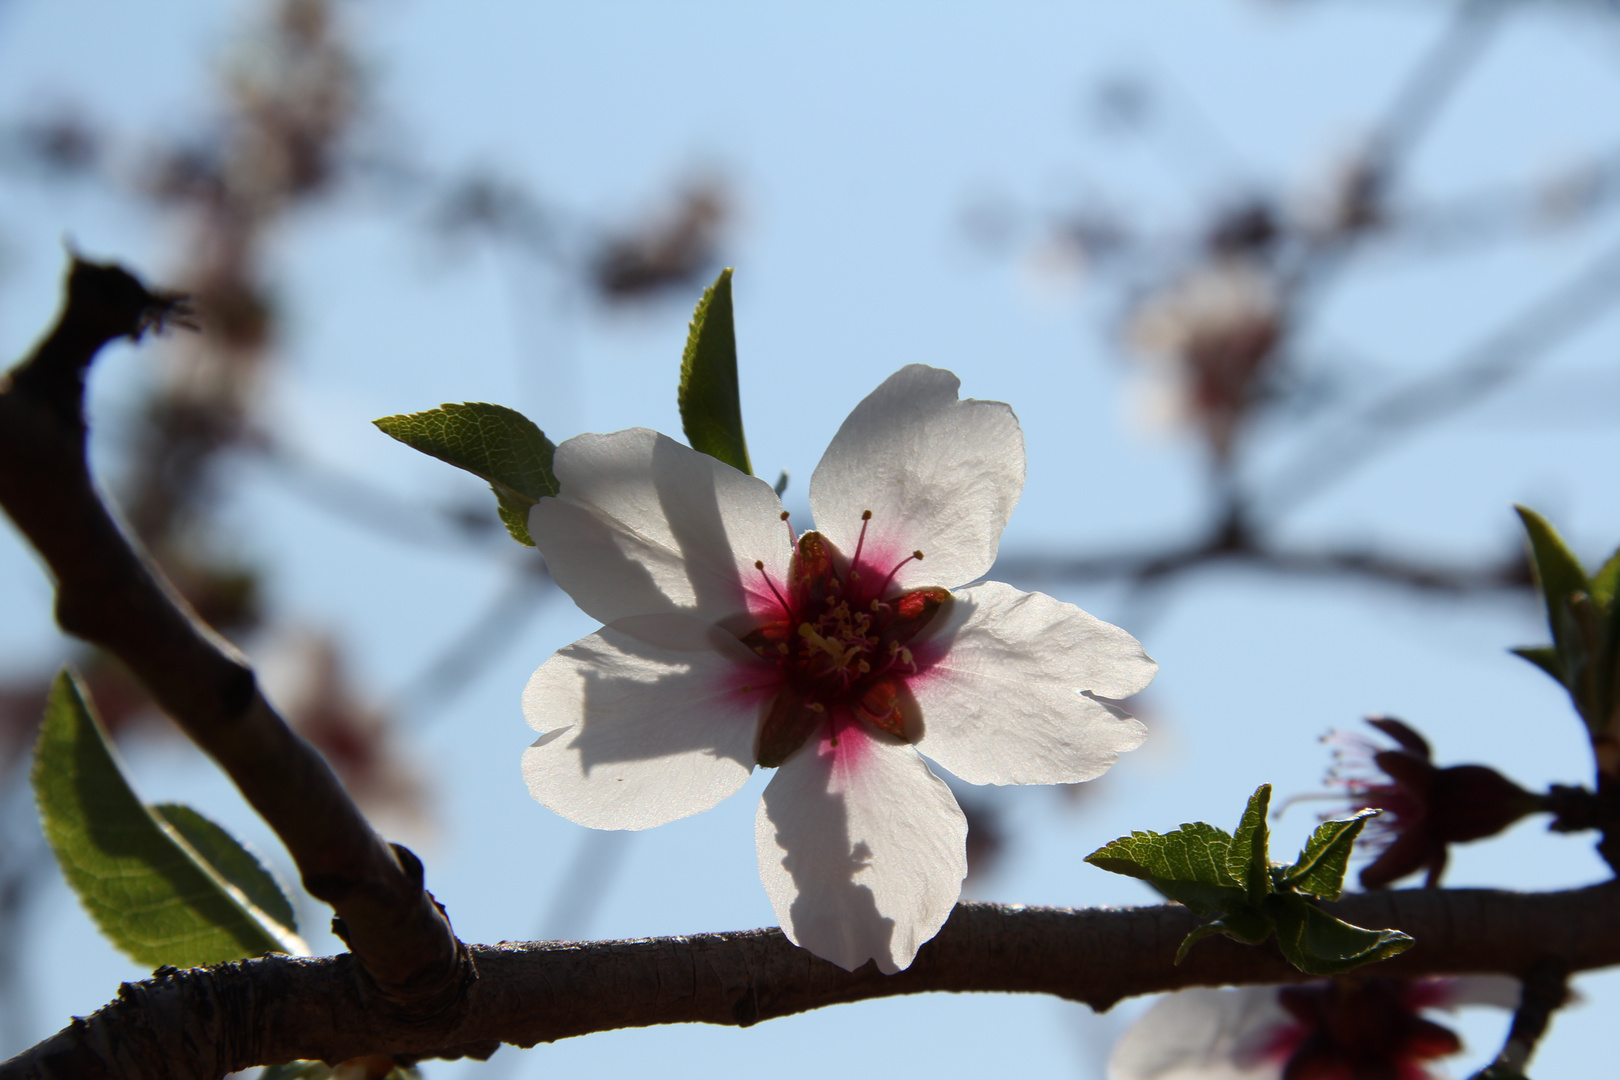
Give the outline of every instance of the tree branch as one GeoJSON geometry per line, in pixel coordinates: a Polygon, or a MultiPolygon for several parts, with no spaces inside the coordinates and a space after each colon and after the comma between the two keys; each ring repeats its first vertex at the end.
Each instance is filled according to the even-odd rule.
{"type": "Polygon", "coordinates": [[[245,658],[200,620],[108,513],[89,476],[82,405],[84,376],[99,348],[117,337],[139,338],[144,331],[184,315],[179,296],[154,294],[121,268],[74,259],[68,276],[66,302],[57,324],[31,357],[0,382],[0,505],[43,557],[57,581],[57,620],[64,630],[114,653],[140,679],[160,707],[221,766],[287,846],[310,893],[337,909],[338,927],[365,973],[356,986],[362,996],[406,1019],[438,1018],[455,1012],[476,973],[466,949],[455,937],[443,912],[422,886],[422,867],[413,854],[377,836],[317,751],[291,731],[262,696],[245,658]]]}
{"type": "MultiPolygon", "coordinates": [[[[1182,906],[1078,911],[963,903],[907,971],[885,977],[870,964],[852,974],[795,947],[777,929],[629,941],[506,943],[472,949],[482,977],[469,988],[469,1007],[457,1022],[408,1023],[357,992],[351,956],[299,959],[276,956],[184,972],[164,969],[146,982],[125,985],[110,1005],[0,1067],[0,1080],[50,1077],[211,1080],[233,1069],[299,1058],[341,1059],[381,1052],[404,1058],[486,1056],[498,1041],[526,1045],[616,1028],[687,1022],[742,1026],[816,1008],[880,997],[938,991],[1043,992],[1105,1009],[1124,997],[1196,986],[1288,983],[1306,979],[1270,946],[1249,947],[1219,937],[1199,944],[1179,967],[1173,961],[1178,943],[1198,921],[1182,906]]],[[[1460,973],[1532,974],[1553,963],[1570,972],[1620,964],[1620,882],[1563,892],[1523,894],[1486,890],[1407,890],[1358,894],[1327,908],[1358,925],[1400,928],[1417,938],[1413,949],[1377,967],[1380,975],[1411,977],[1460,973]]]]}

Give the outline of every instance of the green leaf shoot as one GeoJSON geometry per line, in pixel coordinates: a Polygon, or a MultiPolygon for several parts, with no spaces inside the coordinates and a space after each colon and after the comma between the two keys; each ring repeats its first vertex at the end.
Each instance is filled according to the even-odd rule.
{"type": "Polygon", "coordinates": [[[1606,608],[1613,602],[1616,592],[1620,590],[1620,549],[1617,549],[1590,579],[1590,592],[1594,602],[1601,608],[1606,608]]]}
{"type": "Polygon", "coordinates": [[[678,403],[684,431],[692,448],[707,454],[751,476],[752,472],[741,416],[732,294],[732,268],[726,268],[704,293],[695,309],[681,363],[678,403]]]}
{"type": "Polygon", "coordinates": [[[1286,959],[1298,969],[1310,975],[1327,976],[1343,974],[1358,967],[1399,954],[1415,944],[1414,939],[1401,931],[1364,929],[1340,920],[1296,893],[1278,893],[1267,899],[1266,912],[1275,931],[1279,948],[1286,959]]]}
{"type": "Polygon", "coordinates": [[[1574,594],[1589,592],[1591,585],[1582,565],[1550,523],[1537,512],[1518,505],[1517,510],[1527,534],[1536,578],[1546,603],[1550,626],[1555,644],[1562,650],[1564,629],[1560,624],[1559,614],[1574,594]]]}
{"type": "Polygon", "coordinates": [[[1561,684],[1566,684],[1566,679],[1561,658],[1557,650],[1550,646],[1526,646],[1510,649],[1509,651],[1533,664],[1561,684]]]}
{"type": "Polygon", "coordinates": [[[1208,921],[1189,932],[1175,955],[1178,964],[1196,942],[1217,933],[1256,946],[1274,935],[1284,956],[1300,970],[1313,975],[1337,974],[1403,951],[1413,943],[1411,937],[1394,930],[1369,930],[1348,924],[1317,907],[1311,898],[1333,900],[1340,895],[1351,849],[1366,820],[1378,812],[1370,809],[1346,819],[1322,823],[1293,864],[1284,866],[1269,863],[1267,815],[1271,786],[1262,785],[1251,795],[1235,835],[1204,823],[1185,824],[1171,833],[1134,832],[1095,851],[1085,861],[1109,871],[1136,877],[1208,921]]]}
{"type": "Polygon", "coordinates": [[[107,737],[77,681],[64,669],[53,682],[36,748],[31,778],[45,834],[68,882],[100,929],[119,949],[141,964],[189,967],[276,952],[309,953],[293,931],[290,903],[267,900],[265,886],[276,887],[262,867],[219,827],[186,808],[165,807],[160,814],[141,804],[125,779],[107,737]],[[249,889],[234,882],[243,881],[275,911],[271,915],[251,901],[249,889]],[[203,851],[221,860],[217,868],[203,851]]]}
{"type": "Polygon", "coordinates": [[[1186,824],[1167,834],[1139,831],[1113,841],[1086,857],[1086,861],[1100,868],[1144,880],[1163,895],[1206,917],[1223,913],[1234,902],[1244,899],[1243,885],[1228,869],[1232,837],[1221,829],[1201,822],[1186,824]]]}
{"type": "Polygon", "coordinates": [[[1368,808],[1349,818],[1324,821],[1313,833],[1297,860],[1282,873],[1283,886],[1329,901],[1339,899],[1353,845],[1368,820],[1378,814],[1379,810],[1368,808]]]}
{"type": "Polygon", "coordinates": [[[372,422],[386,434],[422,452],[480,477],[489,483],[497,499],[497,512],[515,541],[534,547],[527,528],[528,510],[542,497],[555,496],[560,489],[553,470],[554,445],[536,425],[517,411],[504,406],[477,402],[445,405],[424,412],[383,417],[372,422]]]}
{"type": "Polygon", "coordinates": [[[1271,890],[1268,856],[1269,834],[1266,818],[1271,792],[1270,784],[1262,784],[1251,796],[1229,849],[1227,865],[1231,876],[1242,884],[1250,903],[1259,903],[1271,890]]]}

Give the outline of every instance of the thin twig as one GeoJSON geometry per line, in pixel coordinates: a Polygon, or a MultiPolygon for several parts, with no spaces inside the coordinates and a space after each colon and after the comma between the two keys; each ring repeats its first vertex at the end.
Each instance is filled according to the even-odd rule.
{"type": "Polygon", "coordinates": [[[1522,1076],[1530,1058],[1549,1025],[1554,1012],[1565,1004],[1568,996],[1567,981],[1569,970],[1563,959],[1549,956],[1537,962],[1523,976],[1520,1003],[1515,1013],[1504,1048],[1492,1064],[1477,1074],[1474,1080],[1508,1080],[1522,1076]]]}
{"type": "Polygon", "coordinates": [[[1611,310],[1620,299],[1620,245],[1596,259],[1556,290],[1437,372],[1396,389],[1371,402],[1299,455],[1281,474],[1259,485],[1258,513],[1269,521],[1291,510],[1427,424],[1475,403],[1523,372],[1588,323],[1611,310]]]}
{"type": "Polygon", "coordinates": [[[391,712],[413,718],[418,724],[452,697],[498,655],[500,646],[514,639],[518,630],[541,609],[546,599],[554,594],[554,585],[544,561],[532,552],[499,584],[489,606],[393,697],[397,704],[391,712]]]}
{"type": "Polygon", "coordinates": [[[1365,549],[1288,550],[1265,547],[1247,540],[1235,546],[1218,540],[1147,551],[1132,549],[1086,556],[1023,553],[1001,556],[991,572],[992,576],[1014,582],[1088,581],[1117,582],[1138,585],[1156,584],[1215,565],[1237,566],[1276,576],[1366,580],[1427,593],[1447,595],[1485,595],[1524,589],[1530,581],[1526,564],[1518,554],[1497,561],[1470,566],[1445,562],[1400,558],[1365,549]]]}

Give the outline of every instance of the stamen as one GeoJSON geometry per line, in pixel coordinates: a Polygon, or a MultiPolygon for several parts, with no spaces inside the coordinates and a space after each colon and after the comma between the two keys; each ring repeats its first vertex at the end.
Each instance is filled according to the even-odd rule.
{"type": "Polygon", "coordinates": [[[858,573],[855,569],[859,564],[867,532],[868,524],[872,517],[872,513],[869,509],[863,511],[861,516],[862,524],[855,551],[851,560],[851,578],[857,577],[858,573]]]}
{"type": "Polygon", "coordinates": [[[754,566],[761,574],[785,614],[790,618],[792,617],[792,609],[769,575],[764,573],[764,565],[762,560],[756,560],[754,566]]]}
{"type": "Polygon", "coordinates": [[[796,533],[789,520],[790,516],[790,512],[783,510],[780,515],[780,519],[786,526],[789,534],[790,542],[790,547],[796,547],[798,542],[798,538],[796,533]]]}
{"type": "Polygon", "coordinates": [[[907,557],[903,559],[890,570],[878,590],[879,594],[887,592],[889,586],[900,569],[911,561],[922,561],[924,557],[922,550],[916,550],[907,557]]]}

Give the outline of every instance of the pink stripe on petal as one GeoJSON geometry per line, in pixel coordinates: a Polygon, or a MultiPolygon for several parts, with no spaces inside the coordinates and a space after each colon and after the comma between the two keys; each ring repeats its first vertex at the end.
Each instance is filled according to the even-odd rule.
{"type": "Polygon", "coordinates": [[[831,713],[818,742],[817,753],[824,758],[831,757],[833,761],[833,783],[845,789],[852,783],[858,782],[863,766],[873,748],[870,741],[874,738],[864,724],[860,723],[847,708],[836,708],[831,713]]]}

